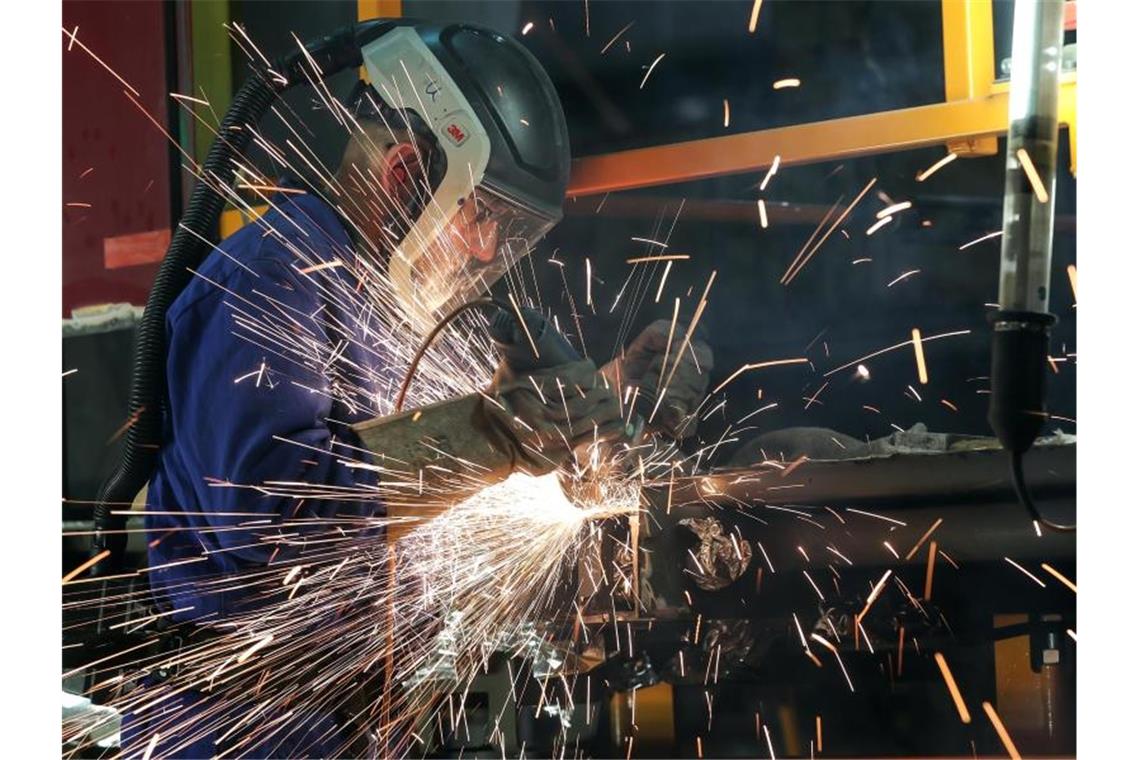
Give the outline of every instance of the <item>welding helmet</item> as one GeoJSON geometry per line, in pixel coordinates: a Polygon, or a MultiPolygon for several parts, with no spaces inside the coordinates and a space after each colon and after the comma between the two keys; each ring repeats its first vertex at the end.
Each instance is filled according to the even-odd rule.
{"type": "Polygon", "coordinates": [[[443,174],[430,197],[420,207],[388,263],[388,276],[393,292],[417,330],[433,323],[441,311],[484,293],[562,217],[561,206],[569,178],[570,154],[566,122],[552,82],[535,58],[519,42],[487,29],[468,24],[438,25],[406,20],[394,22],[387,32],[361,47],[363,65],[374,95],[389,109],[414,113],[442,154],[443,174]]]}

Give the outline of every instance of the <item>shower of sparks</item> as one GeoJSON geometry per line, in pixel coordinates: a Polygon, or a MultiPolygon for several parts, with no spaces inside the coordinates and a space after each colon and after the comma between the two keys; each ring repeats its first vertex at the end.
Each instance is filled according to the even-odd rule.
{"type": "Polygon", "coordinates": [[[939,170],[957,158],[959,154],[953,153],[949,153],[922,172],[916,176],[916,182],[923,182],[939,170]]]}
{"type": "Polygon", "coordinates": [[[1077,593],[1077,585],[1057,570],[1047,563],[1042,563],[1041,566],[1043,570],[1055,578],[1068,588],[1075,594],[1077,593]]]}
{"type": "Polygon", "coordinates": [[[914,350],[919,382],[923,385],[928,384],[928,376],[926,363],[923,349],[921,331],[917,328],[912,328],[912,343],[914,350]]]}
{"type": "Polygon", "coordinates": [[[906,527],[907,523],[896,519],[874,513],[853,508],[847,508],[845,511],[866,516],[894,524],[899,526],[906,527]]]}
{"type": "Polygon", "coordinates": [[[748,24],[748,31],[750,34],[755,33],[762,3],[762,0],[754,0],[748,24]]]}
{"type": "Polygon", "coordinates": [[[837,227],[844,221],[854,208],[872,187],[876,184],[877,178],[872,178],[856,197],[835,220],[827,231],[815,244],[810,250],[807,249],[818,232],[828,220],[832,212],[838,205],[839,201],[832,207],[808,240],[781,278],[781,284],[787,286],[798,274],[837,227]]]}
{"type": "Polygon", "coordinates": [[[639,86],[639,90],[644,88],[646,82],[654,69],[661,60],[665,57],[665,53],[660,53],[654,60],[649,67],[639,86]]]}
{"type": "Polygon", "coordinates": [[[997,713],[989,701],[982,701],[983,710],[991,722],[1003,745],[1012,760],[1022,760],[1021,756],[997,713]]]}
{"type": "Polygon", "coordinates": [[[914,269],[903,273],[887,284],[888,288],[892,287],[896,284],[902,281],[907,279],[912,276],[921,272],[921,269],[914,269]]]}
{"type": "Polygon", "coordinates": [[[959,246],[958,250],[961,251],[992,238],[1002,236],[1003,232],[1000,230],[994,232],[988,233],[980,237],[959,246]]]}
{"type": "Polygon", "coordinates": [[[875,216],[879,219],[886,218],[905,210],[912,208],[912,201],[903,201],[889,206],[877,212],[875,216]]]}
{"type": "Polygon", "coordinates": [[[82,574],[88,569],[110,556],[110,550],[104,550],[90,558],[62,577],[62,584],[65,585],[82,574]]]}
{"type": "Polygon", "coordinates": [[[856,619],[860,621],[864,618],[882,591],[887,581],[892,575],[893,570],[887,570],[873,588],[861,612],[857,615],[856,619]]]}
{"type": "Polygon", "coordinates": [[[887,216],[882,218],[881,218],[875,223],[870,226],[866,231],[866,236],[871,236],[878,230],[893,220],[891,216],[887,216]]]}
{"type": "Polygon", "coordinates": [[[673,261],[688,260],[692,257],[688,254],[669,254],[662,255],[639,257],[631,258],[626,260],[626,264],[636,264],[663,261],[673,261]]]}
{"type": "Polygon", "coordinates": [[[62,373],[61,377],[67,377],[71,375],[75,374],[79,371],[78,368],[73,368],[62,373]]]}
{"type": "Polygon", "coordinates": [[[1041,579],[1034,575],[1024,567],[1009,557],[1003,557],[1004,560],[1017,569],[1041,587],[1045,589],[1046,585],[1041,579]]]}
{"type": "MultiPolygon", "coordinates": [[[[848,368],[862,363],[868,360],[889,352],[912,345],[912,340],[908,340],[898,344],[885,348],[859,358],[824,373],[824,378],[848,368]]],[[[969,329],[928,336],[921,339],[924,343],[945,338],[966,335],[970,333],[969,329]]]]}
{"type": "Polygon", "coordinates": [[[68,51],[70,51],[73,44],[78,46],[109,73],[132,94],[136,97],[141,97],[139,92],[116,72],[106,63],[78,39],[77,35],[79,26],[76,26],[73,32],[64,28],[63,33],[69,37],[68,51]]]}
{"type": "Polygon", "coordinates": [[[1019,148],[1016,153],[1017,158],[1032,188],[1037,201],[1043,204],[1049,202],[1049,195],[1032,161],[1027,152],[1024,148],[1019,148]]]}
{"type": "Polygon", "coordinates": [[[776,155],[773,160],[759,187],[761,192],[765,191],[769,182],[776,174],[780,165],[781,159],[779,155],[776,155]]]}
{"type": "Polygon", "coordinates": [[[600,51],[600,55],[604,55],[611,46],[630,28],[634,25],[633,20],[619,30],[600,51]]]}
{"type": "Polygon", "coordinates": [[[790,88],[798,88],[802,82],[797,78],[786,78],[784,79],[778,80],[773,83],[772,88],[775,90],[790,88]]]}
{"type": "Polygon", "coordinates": [[[943,522],[943,518],[937,518],[922,536],[918,540],[908,553],[905,556],[906,561],[912,559],[921,547],[941,525],[943,522]]]}
{"type": "Polygon", "coordinates": [[[937,541],[931,541],[928,552],[923,598],[924,601],[930,601],[932,594],[935,563],[938,545],[937,541]]]}
{"type": "MultiPolygon", "coordinates": [[[[454,458],[440,460],[441,484],[391,458],[376,464],[345,443],[331,443],[340,466],[377,473],[377,486],[344,489],[301,481],[210,485],[296,499],[299,512],[273,524],[255,509],[213,515],[234,521],[228,529],[272,548],[271,560],[255,569],[200,577],[196,594],[222,594],[245,589],[267,601],[255,611],[227,616],[215,636],[164,656],[174,675],[146,689],[116,689],[107,704],[124,713],[155,717],[144,754],[179,750],[158,747],[159,740],[188,743],[216,728],[237,754],[278,739],[297,725],[346,708],[351,695],[366,694],[344,745],[376,730],[390,754],[400,756],[427,749],[433,725],[456,733],[467,713],[452,704],[488,666],[495,652],[507,652],[512,695],[529,682],[542,689],[535,715],[573,708],[577,673],[559,666],[574,655],[557,631],[574,624],[573,647],[598,641],[597,611],[584,596],[568,603],[562,594],[573,567],[593,580],[583,586],[604,598],[603,626],[621,652],[635,653],[635,627],[612,604],[622,586],[635,612],[640,591],[637,529],[644,485],[668,487],[666,514],[673,508],[674,487],[695,482],[703,498],[720,496],[721,480],[699,477],[696,463],[707,467],[721,441],[688,459],[655,441],[594,456],[588,465],[570,459],[557,473],[539,478],[518,475],[454,502],[480,480],[479,466],[454,458]],[[589,547],[607,538],[605,523],[629,525],[633,534],[620,549],[634,559],[605,566],[581,562],[589,547]],[[319,501],[385,503],[390,513],[363,517],[306,517],[299,505],[319,501]],[[186,690],[217,696],[205,713],[174,706],[186,690]],[[366,685],[383,674],[383,689],[373,696],[366,685]],[[586,483],[581,470],[604,472],[607,476],[586,483]],[[614,465],[634,461],[634,474],[614,465]]],[[[313,319],[230,293],[235,335],[265,349],[267,357],[239,389],[277,382],[283,365],[317,369],[332,375],[342,362],[348,367],[325,389],[304,385],[370,417],[392,413],[393,380],[388,371],[359,366],[345,358],[348,345],[383,356],[387,366],[404,367],[419,343],[391,317],[399,313],[371,244],[360,265],[301,246],[293,271],[349,315],[326,339],[312,336],[313,319]]],[[[462,316],[424,357],[409,406],[422,406],[483,388],[497,358],[480,314],[462,316]]],[[[254,143],[286,168],[304,167],[326,179],[321,196],[355,227],[363,218],[391,209],[392,201],[357,169],[343,178],[315,165],[314,153],[283,113],[274,109],[294,138],[273,146],[256,133],[254,143]],[[366,209],[345,198],[346,184],[370,188],[366,209]]],[[[105,551],[67,573],[62,580],[66,608],[89,611],[110,603],[109,628],[130,630],[191,607],[140,617],[131,604],[136,598],[96,599],[83,573],[110,555],[105,551]]],[[[681,298],[675,299],[667,353],[657,379],[652,421],[683,358],[695,355],[693,343],[716,274],[714,270],[689,320],[678,322],[681,298]]],[[[630,295],[614,300],[628,305],[627,323],[642,300],[660,301],[674,262],[688,261],[690,254],[661,254],[626,259],[627,264],[667,262],[656,284],[657,268],[631,271],[630,295]]],[[[303,192],[276,186],[241,155],[238,180],[216,190],[244,214],[271,201],[267,194],[303,192]]],[[[789,285],[877,181],[872,178],[848,206],[838,198],[780,279],[789,285]]],[[[866,360],[912,345],[921,384],[927,384],[923,342],[970,333],[966,329],[923,338],[916,327],[908,340],[827,371],[805,408],[815,405],[836,372],[856,366],[855,379],[870,380],[866,360]]],[[[717,385],[692,416],[706,421],[732,407],[712,397],[748,371],[811,362],[803,357],[744,364],[717,385]]],[[[543,303],[526,287],[522,264],[504,276],[512,309],[543,303]]],[[[729,534],[736,556],[757,547],[756,592],[765,571],[777,572],[761,540],[729,534]]],[[[81,668],[102,685],[134,679],[100,654],[81,668]]],[[[862,621],[876,602],[887,607],[888,569],[872,588],[853,630],[875,652],[862,621]]],[[[786,478],[809,459],[765,452],[763,478],[786,478]]],[[[820,511],[768,503],[764,509],[824,529],[835,525],[820,511]]],[[[810,641],[831,650],[852,693],[855,689],[836,645],[841,639],[834,626],[810,633],[810,641]]],[[[830,543],[824,548],[847,565],[827,564],[837,594],[853,562],[830,543]]],[[[964,723],[970,718],[941,652],[934,655],[964,723]]],[[[135,677],[160,663],[139,646],[111,656],[131,655],[135,677]]],[[[735,443],[745,421],[778,405],[774,400],[739,416],[720,440],[735,443]]],[[[237,24],[230,33],[254,65],[270,65],[237,24]]],[[[923,598],[930,599],[936,555],[959,567],[931,540],[923,598]]],[[[353,135],[352,118],[318,86],[317,96],[353,135]]],[[[895,203],[887,201],[869,235],[913,204],[895,203]]],[[[128,84],[77,40],[78,27],[64,35],[135,94],[128,84]]],[[[806,656],[823,669],[796,614],[792,615],[806,656]]],[[[720,647],[707,657],[706,683],[718,683],[720,647]]],[[[207,100],[172,93],[172,102],[192,113],[207,100]]],[[[908,523],[872,512],[844,509],[885,523],[884,532],[908,523]]],[[[586,304],[593,309],[593,267],[586,257],[586,304]]],[[[823,750],[822,717],[816,714],[812,753],[823,750]]],[[[769,729],[757,713],[757,738],[763,733],[771,757],[776,757],[769,729]]],[[[205,562],[210,552],[142,570],[205,562]]],[[[916,177],[921,182],[958,156],[951,153],[916,177]]],[[[64,721],[64,738],[82,736],[90,727],[64,721]]],[[[781,164],[777,154],[758,188],[764,192],[781,164]]],[[[603,55],[634,25],[631,20],[600,49],[603,55]]],[[[939,518],[906,556],[909,560],[940,525],[939,518]]],[[[282,231],[255,219],[265,237],[283,238],[282,231]]],[[[1042,569],[1076,592],[1076,585],[1044,563],[1042,569]]],[[[644,237],[631,240],[666,251],[669,243],[644,237]]],[[[806,568],[801,571],[813,591],[821,601],[825,596],[806,568]]],[[[757,200],[761,229],[769,227],[765,201],[757,200]]],[[[586,715],[597,699],[586,675],[586,715]]],[[[748,29],[755,33],[761,2],[755,0],[748,29]]],[[[666,54],[660,53],[647,68],[639,90],[666,54]]],[[[775,81],[773,89],[800,86],[798,78],[775,81]]],[[[489,743],[505,746],[497,720],[489,743]]],[[[917,608],[920,604],[896,575],[895,583],[917,608]]],[[[900,626],[897,666],[901,675],[904,631],[900,626]]],[[[639,387],[624,397],[631,417],[639,387]]],[[[723,99],[725,129],[730,125],[730,104],[723,99]]],[[[683,677],[687,669],[684,649],[677,652],[683,677]]],[[[147,537],[154,547],[173,532],[147,537]]],[[[700,644],[700,615],[690,642],[700,644]]],[[[539,354],[533,337],[522,321],[531,350],[539,354]]],[[[330,454],[295,440],[280,442],[330,454]]],[[[630,696],[631,719],[636,720],[636,693],[630,696]]],[[[556,251],[548,261],[565,271],[556,251]]],[[[985,703],[999,735],[1005,731],[985,703]]],[[[898,560],[898,552],[884,539],[881,544],[898,560]]],[[[706,692],[711,729],[713,697],[706,692]]],[[[647,233],[669,241],[662,228],[647,233]]],[[[187,158],[187,172],[201,169],[187,158]]],[[[1069,276],[1076,297],[1075,266],[1069,276]]]]}
{"type": "Polygon", "coordinates": [[[745,372],[768,367],[808,363],[808,359],[802,357],[800,358],[773,360],[762,362],[743,365],[731,374],[714,389],[710,395],[714,395],[718,393],[739,376],[745,372]]]}
{"type": "Polygon", "coordinates": [[[962,723],[968,725],[971,721],[971,717],[954,678],[944,657],[941,652],[934,652],[934,658],[938,666],[955,705],[962,723]]]}
{"type": "MultiPolygon", "coordinates": [[[[591,261],[588,257],[585,260],[586,282],[586,305],[593,306],[592,295],[592,279],[593,281],[591,261]]],[[[538,355],[537,350],[536,352],[536,358],[538,355]]]]}
{"type": "Polygon", "coordinates": [[[1073,295],[1074,303],[1077,301],[1077,270],[1076,266],[1071,264],[1066,267],[1066,270],[1073,295]]]}
{"type": "Polygon", "coordinates": [[[830,650],[834,655],[851,692],[855,692],[854,686],[841,658],[839,651],[830,641],[815,633],[811,633],[812,640],[816,641],[826,648],[830,650]]]}

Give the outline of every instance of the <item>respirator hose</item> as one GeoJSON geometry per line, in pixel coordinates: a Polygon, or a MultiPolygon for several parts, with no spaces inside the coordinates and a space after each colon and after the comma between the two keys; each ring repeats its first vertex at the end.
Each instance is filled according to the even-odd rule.
{"type": "Polygon", "coordinates": [[[109,549],[112,561],[103,565],[113,569],[121,559],[126,546],[125,514],[112,514],[113,507],[124,512],[151,475],[162,439],[162,407],[165,393],[166,315],[170,306],[193,276],[191,270],[198,267],[212,247],[208,241],[216,239],[216,224],[226,199],[213,187],[232,183],[237,163],[253,135],[243,126],[256,123],[278,96],[277,89],[265,78],[255,74],[240,88],[218,130],[218,134],[201,169],[201,174],[210,180],[197,183],[155,278],[137,331],[128,414],[129,423],[118,464],[99,492],[95,509],[93,549],[97,552],[109,549]]]}
{"type": "Polygon", "coordinates": [[[378,20],[355,25],[306,45],[306,53],[300,51],[279,62],[273,70],[255,70],[234,96],[199,173],[201,177],[195,187],[153,283],[137,332],[128,409],[129,424],[117,466],[100,487],[94,512],[93,554],[109,553],[92,570],[99,575],[122,568],[127,540],[125,512],[152,474],[161,444],[166,386],[166,314],[171,305],[193,277],[193,272],[211,251],[226,197],[215,188],[230,187],[253,135],[251,131],[282,92],[312,79],[314,64],[322,78],[361,64],[360,41],[380,34],[391,23],[378,20]]]}

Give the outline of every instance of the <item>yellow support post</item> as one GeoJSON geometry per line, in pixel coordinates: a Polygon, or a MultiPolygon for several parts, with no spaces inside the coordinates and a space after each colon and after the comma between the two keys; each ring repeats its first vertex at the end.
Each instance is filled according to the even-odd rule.
{"type": "Polygon", "coordinates": [[[402,14],[402,0],[358,0],[358,22],[378,18],[400,18],[402,14]]]}
{"type": "MultiPolygon", "coordinates": [[[[947,101],[980,99],[991,94],[995,76],[992,0],[942,0],[942,15],[945,91],[947,101]]],[[[963,139],[950,141],[947,145],[949,151],[965,157],[995,155],[998,151],[997,136],[974,136],[963,139]]]]}

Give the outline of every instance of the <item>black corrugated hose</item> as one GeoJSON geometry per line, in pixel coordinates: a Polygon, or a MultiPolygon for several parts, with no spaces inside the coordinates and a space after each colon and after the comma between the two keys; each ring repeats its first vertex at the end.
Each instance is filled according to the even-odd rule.
{"type": "MultiPolygon", "coordinates": [[[[252,136],[249,128],[256,125],[281,93],[316,76],[306,57],[299,51],[279,63],[272,71],[257,68],[235,95],[202,166],[199,179],[154,280],[137,333],[128,410],[129,424],[117,466],[101,486],[94,513],[93,554],[109,551],[109,555],[94,565],[92,574],[104,574],[122,569],[127,539],[125,511],[152,474],[162,440],[163,410],[166,386],[166,315],[170,306],[192,278],[192,273],[210,252],[217,237],[218,223],[226,198],[214,188],[231,185],[252,136]]],[[[322,78],[361,64],[360,44],[383,33],[389,22],[374,21],[348,27],[305,46],[322,78]]]]}

